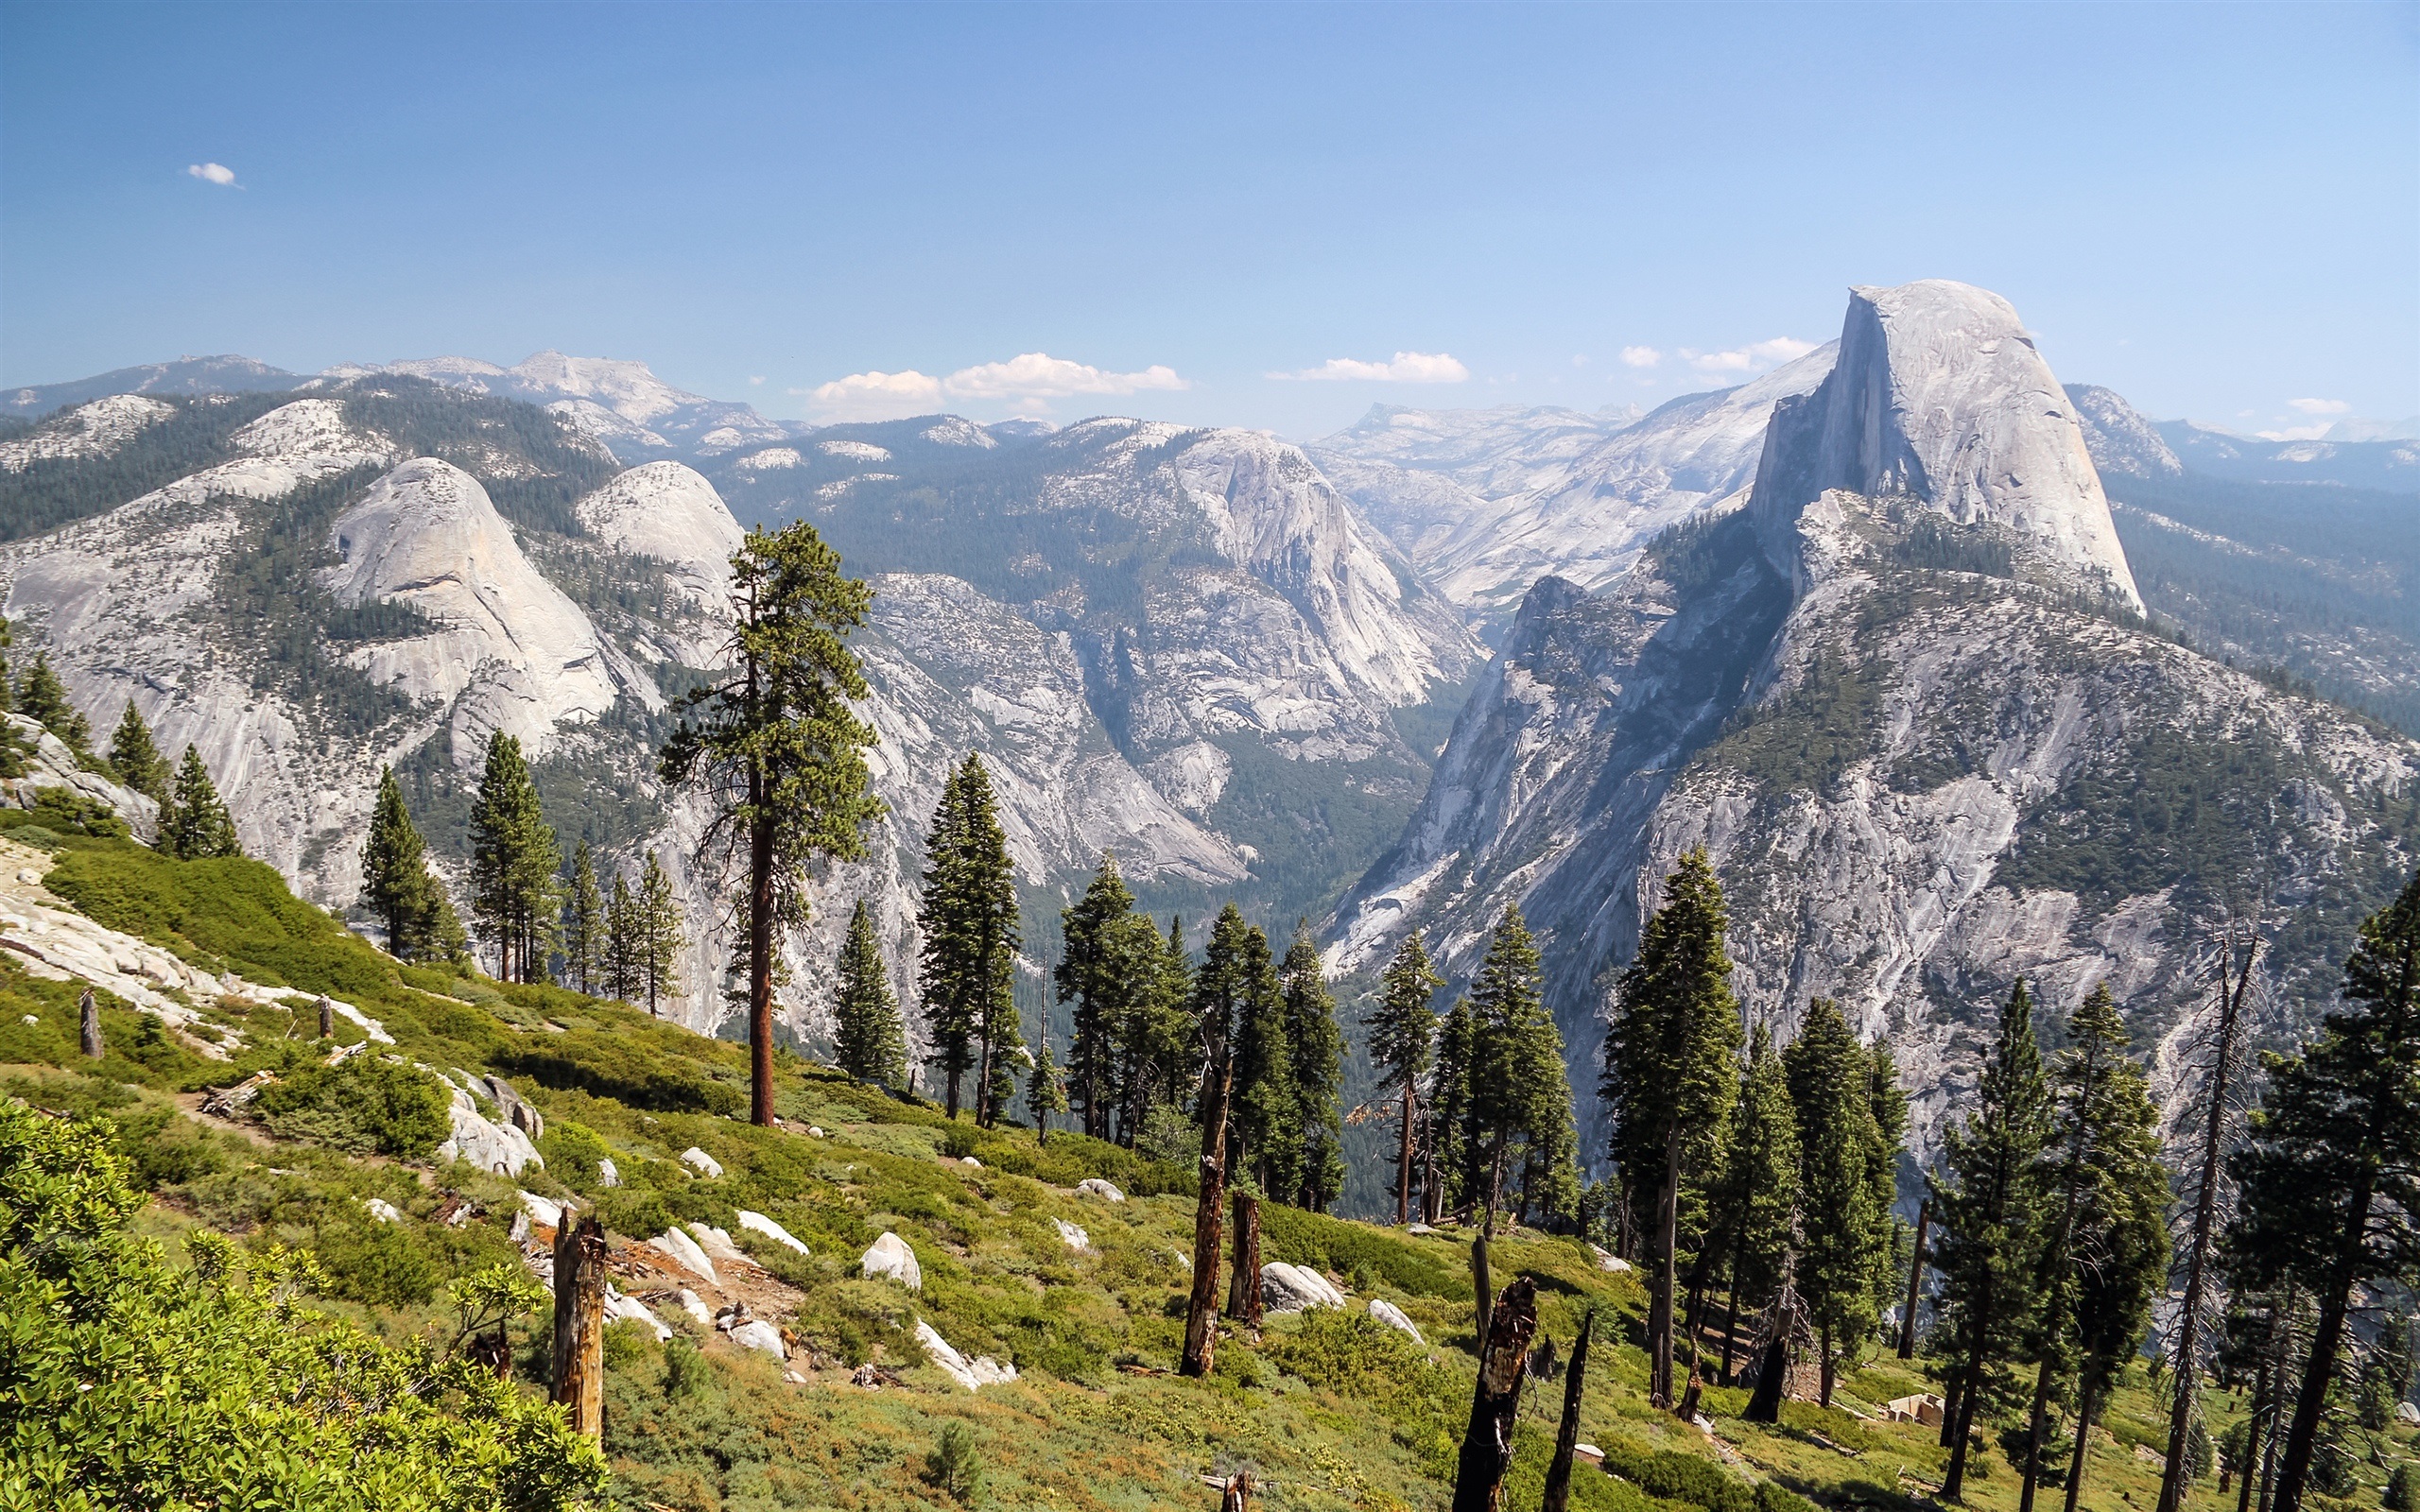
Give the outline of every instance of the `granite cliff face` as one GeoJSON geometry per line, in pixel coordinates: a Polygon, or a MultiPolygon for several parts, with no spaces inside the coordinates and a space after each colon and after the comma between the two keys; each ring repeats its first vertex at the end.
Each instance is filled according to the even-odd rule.
{"type": "Polygon", "coordinates": [[[1808,395],[1775,406],[1752,497],[1659,538],[1630,575],[1599,595],[1556,578],[1538,583],[1457,726],[1418,816],[1340,909],[1330,962],[1341,971],[1374,971],[1408,928],[1426,925],[1455,975],[1473,971],[1494,919],[1517,901],[1536,930],[1578,1088],[1593,1088],[1612,982],[1681,851],[1705,844],[1731,897],[1737,983],[1751,1013],[1787,1033],[1811,996],[1834,996],[1867,1035],[1890,1037],[1915,1101],[1919,1157],[1968,1089],[1987,1017],[2020,974],[2059,1012],[2106,980],[2148,1047],[2174,1029],[2200,993],[2207,930],[2233,913],[2256,913],[2273,940],[2271,1000],[2282,1021],[2325,997],[2354,922],[2420,860],[2420,747],[2317,700],[2286,693],[2150,633],[2071,408],[2003,301],[1974,289],[1935,284],[1855,294],[1833,372],[1808,395]]]}
{"type": "MultiPolygon", "coordinates": [[[[8,443],[50,471],[83,465],[96,481],[85,519],[0,548],[0,581],[22,644],[47,646],[78,705],[103,730],[130,697],[172,753],[191,740],[213,766],[246,845],[323,903],[349,905],[378,768],[395,765],[441,856],[458,858],[468,797],[490,731],[521,739],[566,846],[584,836],[620,868],[656,850],[675,875],[694,939],[677,1015],[702,1030],[716,1026],[726,946],[723,889],[686,865],[705,815],[655,786],[651,761],[676,696],[718,661],[728,633],[728,559],[744,532],[710,479],[675,460],[617,469],[580,425],[462,391],[479,371],[333,378],[237,425],[234,407],[198,444],[229,456],[122,504],[103,489],[112,460],[157,424],[208,428],[219,402],[105,396],[8,443]]],[[[856,896],[873,900],[908,988],[923,833],[950,764],[977,749],[992,767],[1021,882],[1047,897],[1114,849],[1135,882],[1179,899],[1259,890],[1255,847],[1220,827],[1220,801],[1238,761],[1367,782],[1372,765],[1394,760],[1407,809],[1419,771],[1392,717],[1465,675],[1476,650],[1458,622],[1297,451],[1254,436],[1100,421],[1071,438],[990,432],[943,416],[924,421],[922,493],[962,537],[957,573],[929,570],[866,530],[842,546],[876,591],[873,621],[856,642],[870,677],[875,785],[890,808],[864,861],[820,877],[817,920],[790,943],[792,1023],[817,1029],[838,930],[856,896]],[[1039,593],[1016,592],[1023,565],[978,539],[1028,514],[1105,553],[1039,593]],[[938,461],[1013,445],[1034,452],[1005,508],[977,481],[932,473],[938,461]]],[[[830,442],[854,489],[879,490],[890,450],[843,438],[830,442]]],[[[645,407],[647,391],[585,375],[597,393],[645,407]]],[[[821,524],[841,537],[854,523],[826,494],[821,524]]]]}

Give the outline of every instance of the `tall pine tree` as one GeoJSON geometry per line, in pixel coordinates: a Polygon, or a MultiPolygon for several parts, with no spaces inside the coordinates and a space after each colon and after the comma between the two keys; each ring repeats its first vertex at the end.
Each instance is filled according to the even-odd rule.
{"type": "Polygon", "coordinates": [[[1727,1301],[1721,1371],[1726,1385],[1730,1383],[1741,1300],[1762,1308],[1775,1293],[1795,1243],[1795,1222],[1799,1211],[1801,1161],[1796,1115],[1781,1056],[1774,1051],[1770,1032],[1760,1025],[1753,1036],[1740,1099],[1727,1126],[1714,1204],[1717,1217],[1716,1242],[1727,1250],[1727,1301]]]}
{"type": "Polygon", "coordinates": [[[132,699],[129,699],[112,737],[108,759],[122,784],[164,804],[170,795],[170,770],[132,699]]]}
{"type": "Polygon", "coordinates": [[[897,1091],[907,1089],[906,1053],[902,1022],[872,914],[863,897],[856,904],[839,956],[836,1005],[836,1058],[841,1070],[859,1080],[873,1082],[897,1091]]]}
{"type": "Polygon", "coordinates": [[[866,622],[873,597],[865,583],[843,575],[840,558],[806,522],[773,531],[752,529],[732,559],[731,624],[719,681],[694,689],[682,700],[683,719],[659,756],[659,774],[667,788],[703,791],[714,814],[697,850],[706,875],[745,869],[748,942],[752,1121],[769,1127],[773,1122],[774,967],[782,930],[804,922],[808,906],[807,867],[820,858],[848,861],[863,858],[865,828],[884,814],[862,754],[877,736],[853,707],[870,689],[845,637],[866,622]]]}
{"type": "Polygon", "coordinates": [[[562,889],[562,914],[559,936],[559,949],[562,960],[564,980],[582,993],[595,992],[602,971],[607,927],[604,903],[589,842],[583,838],[576,849],[569,876],[562,889]]]}
{"type": "Polygon", "coordinates": [[[1115,855],[1104,851],[1096,873],[1080,902],[1062,911],[1063,953],[1053,976],[1059,1005],[1069,1009],[1075,1032],[1067,1065],[1070,1098],[1082,1116],[1081,1131],[1096,1139],[1109,1140],[1123,1089],[1118,1075],[1121,1033],[1132,1009],[1131,998],[1143,984],[1134,980],[1132,962],[1115,960],[1116,930],[1133,915],[1134,899],[1123,881],[1115,855]]]}
{"type": "Polygon", "coordinates": [[[1474,1069],[1478,1048],[1478,1020],[1466,996],[1458,999],[1440,1024],[1424,1156],[1424,1199],[1430,1220],[1475,1206],[1484,1195],[1479,1165],[1485,1154],[1474,1127],[1474,1069]]]}
{"type": "Polygon", "coordinates": [[[2250,1283],[2264,1290],[2289,1280],[2316,1302],[2316,1316],[2293,1411],[2279,1455],[2273,1512],[2298,1512],[2309,1489],[2356,1287],[2420,1281],[2420,872],[2391,903],[2366,920],[2342,973],[2342,1003],[2297,1057],[2271,1058],[2269,1091],[2230,1166],[2241,1188],[2240,1210],[2229,1241],[2250,1283]]]}
{"type": "Polygon", "coordinates": [[[617,1000],[628,1004],[642,993],[642,964],[645,954],[641,911],[625,875],[616,872],[606,902],[605,993],[617,1000]]]}
{"type": "Polygon", "coordinates": [[[163,814],[160,828],[160,849],[175,858],[188,860],[241,855],[233,822],[196,747],[188,743],[179,770],[171,801],[163,814]]]}
{"type": "Polygon", "coordinates": [[[495,948],[499,980],[524,982],[542,981],[558,912],[557,881],[562,857],[556,835],[544,821],[539,796],[517,738],[497,730],[490,736],[479,786],[470,813],[472,912],[475,929],[495,948]]]}
{"type": "Polygon", "coordinates": [[[931,832],[919,919],[925,938],[919,987],[929,1033],[945,1080],[948,1115],[957,1117],[968,1072],[975,1073],[977,1122],[987,1126],[998,1116],[1001,1087],[994,1063],[1021,1042],[1019,1016],[1013,998],[1013,976],[1019,939],[1015,882],[990,780],[979,757],[971,752],[946,782],[931,832]]]}
{"type": "Polygon", "coordinates": [[[1699,847],[1686,853],[1665,885],[1664,901],[1642,931],[1638,951],[1619,980],[1616,1011],[1606,1042],[1603,1093],[1615,1115],[1615,1153],[1628,1189],[1651,1197],[1655,1227],[1649,1324],[1651,1401],[1664,1408],[1679,1405],[1671,1385],[1682,1189],[1710,1163],[1717,1137],[1738,1091],[1737,1065],[1742,1032],[1723,940],[1728,918],[1709,857],[1699,847]]]}
{"type": "Polygon", "coordinates": [[[1323,1213],[1340,1193],[1345,1176],[1340,1118],[1342,1033],[1335,1019],[1335,1002],[1324,984],[1321,957],[1305,920],[1298,920],[1298,929],[1280,969],[1295,1101],[1294,1121],[1301,1147],[1291,1201],[1308,1211],[1323,1213]]]}
{"type": "Polygon", "coordinates": [[[1046,1144],[1050,1131],[1050,1120],[1055,1115],[1063,1115],[1069,1108],[1064,1075],[1050,1048],[1046,1019],[1039,1052],[1035,1057],[1028,1090],[1027,1108],[1036,1133],[1037,1144],[1046,1144]]]}
{"type": "Polygon", "coordinates": [[[424,930],[432,913],[432,894],[440,890],[428,871],[424,843],[410,816],[392,767],[383,767],[368,835],[361,855],[362,881],[358,902],[377,917],[385,932],[389,951],[400,958],[417,958],[424,950],[424,930]]]}
{"type": "Polygon", "coordinates": [[[1215,923],[1204,965],[1196,981],[1196,1017],[1203,1041],[1230,1044],[1234,1065],[1228,1140],[1228,1172],[1231,1182],[1251,1176],[1268,1196],[1280,1197],[1292,1187],[1301,1153],[1296,1094],[1283,989],[1265,934],[1229,903],[1215,923]]]}
{"type": "Polygon", "coordinates": [[[69,699],[66,689],[48,661],[46,652],[38,652],[33,662],[19,681],[15,697],[16,712],[39,722],[74,750],[81,753],[88,748],[91,736],[90,724],[69,699]]]}
{"type": "Polygon", "coordinates": [[[1377,1074],[1377,1094],[1397,1103],[1398,1156],[1395,1223],[1409,1223],[1420,1084],[1430,1069],[1439,1021],[1431,1001],[1443,983],[1426,955],[1423,932],[1415,929],[1402,943],[1382,974],[1378,1004],[1361,1024],[1369,1033],[1369,1053],[1377,1074]]]}
{"type": "Polygon", "coordinates": [[[1952,1454],[1942,1493],[1945,1501],[1961,1498],[1976,1419],[2019,1400],[2012,1368],[2020,1358],[2035,1314],[2040,1211],[2036,1166],[2048,1139],[2050,1096],[2037,1042],[2031,997],[2021,980],[2014,984],[1963,1125],[1945,1134],[1943,1161],[1932,1177],[1935,1232],[1933,1265],[1942,1279],[1942,1302],[1952,1395],[1944,1438],[1952,1454]]]}
{"type": "Polygon", "coordinates": [[[1782,1057],[1796,1121],[1801,1159],[1801,1246],[1795,1271],[1795,1285],[1816,1332],[1820,1354],[1822,1405],[1829,1407],[1840,1360],[1858,1348],[1877,1326],[1876,1274],[1889,1263],[1889,1215],[1872,1178],[1874,1152],[1879,1143],[1871,1104],[1870,1062],[1835,1002],[1819,998],[1809,1003],[1800,1031],[1782,1057]]]}
{"type": "Polygon", "coordinates": [[[1576,1132],[1560,1035],[1542,1000],[1538,953],[1518,907],[1510,905],[1498,922],[1469,994],[1474,1032],[1471,1089],[1474,1130],[1483,1147],[1485,1199],[1491,1211],[1508,1196],[1507,1182],[1517,1181],[1521,1216],[1567,1216],[1577,1199],[1576,1132]]]}

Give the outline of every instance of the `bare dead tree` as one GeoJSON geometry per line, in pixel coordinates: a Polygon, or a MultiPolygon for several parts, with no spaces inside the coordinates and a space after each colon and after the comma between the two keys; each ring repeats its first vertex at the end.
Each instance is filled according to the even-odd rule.
{"type": "Polygon", "coordinates": [[[1217,1069],[1214,1092],[1204,1112],[1193,1261],[1193,1276],[1180,1375],[1206,1379],[1212,1372],[1215,1347],[1221,1225],[1226,1172],[1225,1134],[1234,1077],[1234,1060],[1223,1040],[1213,1046],[1217,1069]]]}
{"type": "Polygon", "coordinates": [[[556,1299],[553,1349],[553,1401],[568,1406],[573,1430],[596,1442],[602,1441],[603,1342],[607,1245],[600,1221],[594,1215],[579,1215],[566,1203],[561,1217],[555,1244],[553,1277],[556,1299]]]}
{"type": "Polygon", "coordinates": [[[2185,1455],[2196,1403],[2201,1326],[2211,1245],[2218,1212],[2224,1150],[2229,1124],[2229,1090],[2239,1057],[2244,1005],[2261,946],[2256,933],[2246,928],[2240,943],[2232,925],[2224,936],[2219,969],[2221,1012],[2213,1045],[2204,1104],[2205,1119],[2183,1299],[2171,1351],[2174,1395],[2157,1512],[2178,1512],[2185,1490],[2185,1455]]]}
{"type": "Polygon", "coordinates": [[[1468,1427],[1461,1446],[1452,1504],[1453,1512],[1495,1512],[1512,1455],[1512,1433],[1530,1345],[1537,1324],[1534,1283],[1525,1275],[1512,1281],[1496,1299],[1487,1328],[1482,1332],[1480,1360],[1468,1427]]]}
{"type": "Polygon", "coordinates": [[[1576,1451],[1584,1378],[1597,1310],[1592,1306],[1584,1314],[1566,1372],[1564,1397],[1554,1453],[1547,1473],[1541,1503],[1541,1512],[1565,1512],[1568,1502],[1570,1474],[1576,1451]]]}

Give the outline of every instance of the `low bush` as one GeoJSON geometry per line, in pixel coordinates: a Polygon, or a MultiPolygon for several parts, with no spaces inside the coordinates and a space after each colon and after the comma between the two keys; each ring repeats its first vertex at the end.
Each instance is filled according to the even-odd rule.
{"type": "Polygon", "coordinates": [[[1685,1503],[1710,1512],[1784,1512],[1781,1508],[1760,1507],[1755,1490],[1747,1483],[1702,1457],[1677,1452],[1649,1450],[1616,1439],[1604,1443],[1605,1469],[1638,1486],[1651,1497],[1685,1503]]]}
{"type": "Polygon", "coordinates": [[[1470,1301],[1475,1294],[1470,1280],[1399,1239],[1372,1228],[1271,1203],[1262,1204],[1261,1246],[1264,1261],[1280,1261],[1347,1275],[1362,1269],[1402,1292],[1454,1301],[1470,1301]]]}
{"type": "Polygon", "coordinates": [[[313,1142],[355,1154],[376,1153],[401,1159],[426,1159],[450,1133],[450,1100],[430,1076],[411,1067],[359,1054],[333,1067],[308,1067],[264,1086],[253,1107],[265,1125],[279,1137],[313,1142]]]}
{"type": "Polygon", "coordinates": [[[496,1065],[508,1074],[527,1076],[549,1089],[580,1091],[650,1111],[735,1114],[747,1101],[738,1089],[708,1075],[698,1065],[649,1054],[646,1048],[593,1030],[578,1030],[545,1037],[544,1041],[510,1045],[494,1057],[496,1065]]]}

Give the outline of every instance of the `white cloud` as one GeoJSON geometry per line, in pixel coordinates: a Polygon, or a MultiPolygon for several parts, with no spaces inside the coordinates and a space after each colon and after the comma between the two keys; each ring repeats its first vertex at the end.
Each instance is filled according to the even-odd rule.
{"type": "Polygon", "coordinates": [[[1397,352],[1390,361],[1374,362],[1350,358],[1332,358],[1320,367],[1293,372],[1270,372],[1265,376],[1277,380],[1399,382],[1409,383],[1461,383],[1470,377],[1466,366],[1449,354],[1397,352]]]}
{"type": "Polygon", "coordinates": [[[2304,426],[2257,431],[2254,433],[2258,438],[2278,442],[2321,439],[2332,428],[2330,424],[2323,423],[2304,426]]]}
{"type": "Polygon", "coordinates": [[[1014,399],[1064,397],[1092,394],[1127,394],[1142,390],[1178,390],[1189,387],[1170,368],[1156,364],[1139,372],[1119,373],[1035,352],[1002,362],[983,364],[956,370],[943,381],[944,389],[955,399],[1014,399]]]}
{"type": "Polygon", "coordinates": [[[187,165],[186,173],[190,176],[215,185],[239,187],[234,171],[225,165],[213,162],[187,165]]]}
{"type": "Polygon", "coordinates": [[[1792,360],[1815,350],[1815,343],[1780,336],[1720,352],[1703,352],[1685,348],[1680,349],[1679,353],[1696,371],[1710,374],[1744,373],[1792,360]]]}
{"type": "Polygon", "coordinates": [[[1656,367],[1663,359],[1663,352],[1651,346],[1625,346],[1620,352],[1620,359],[1625,365],[1634,369],[1647,369],[1656,367]]]}
{"type": "Polygon", "coordinates": [[[2351,406],[2347,401],[2312,398],[2296,398],[2288,401],[2289,407],[2307,415],[2334,415],[2347,413],[2351,406]]]}
{"type": "Polygon", "coordinates": [[[1155,364],[1138,372],[1115,372],[1034,352],[1005,361],[970,366],[938,378],[911,369],[891,373],[875,370],[849,375],[804,392],[826,419],[865,420],[894,418],[938,410],[947,400],[998,403],[1020,414],[1044,414],[1051,399],[1085,395],[1123,395],[1144,390],[1182,390],[1189,386],[1168,367],[1155,364]]]}
{"type": "Polygon", "coordinates": [[[768,381],[764,375],[751,375],[748,380],[750,386],[762,386],[768,381]]]}

